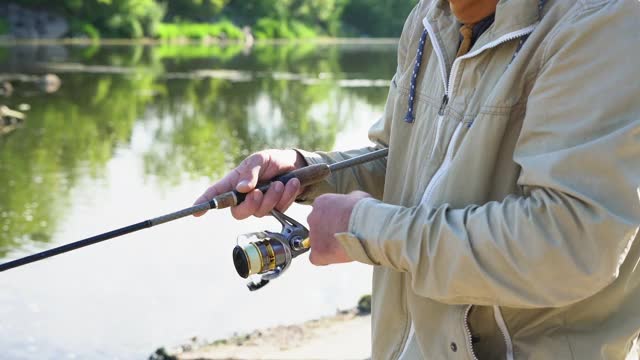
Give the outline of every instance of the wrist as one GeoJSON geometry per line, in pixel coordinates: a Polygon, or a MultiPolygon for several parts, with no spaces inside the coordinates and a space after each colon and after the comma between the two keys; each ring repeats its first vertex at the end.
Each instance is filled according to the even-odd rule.
{"type": "Polygon", "coordinates": [[[290,150],[293,151],[295,154],[296,158],[294,163],[294,167],[297,169],[308,166],[308,164],[305,158],[299,151],[295,150],[290,150]]]}

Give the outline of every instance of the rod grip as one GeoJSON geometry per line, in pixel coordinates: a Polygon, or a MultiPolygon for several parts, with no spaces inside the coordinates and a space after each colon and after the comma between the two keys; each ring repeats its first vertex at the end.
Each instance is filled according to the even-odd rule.
{"type": "MultiPolygon", "coordinates": [[[[328,164],[314,164],[298,169],[292,171],[274,178],[265,183],[259,183],[257,187],[261,192],[266,193],[271,183],[275,181],[279,181],[285,184],[291,179],[296,178],[300,181],[302,187],[304,187],[321,181],[325,179],[331,174],[331,170],[328,164]]],[[[218,209],[220,209],[237,205],[241,203],[245,200],[246,194],[234,190],[214,197],[218,209]]]]}
{"type": "Polygon", "coordinates": [[[328,164],[315,164],[300,168],[276,177],[265,183],[259,183],[257,187],[261,192],[266,193],[272,182],[279,181],[285,184],[292,179],[296,178],[300,181],[301,187],[305,187],[323,180],[327,178],[331,174],[331,170],[328,164]]]}
{"type": "MultiPolygon", "coordinates": [[[[285,185],[290,179],[297,178],[300,182],[302,187],[304,187],[321,181],[327,178],[331,174],[331,170],[328,164],[315,164],[300,168],[272,179],[270,182],[276,181],[280,181],[285,185]]],[[[270,184],[264,184],[259,187],[260,190],[264,192],[268,188],[270,184]]]]}

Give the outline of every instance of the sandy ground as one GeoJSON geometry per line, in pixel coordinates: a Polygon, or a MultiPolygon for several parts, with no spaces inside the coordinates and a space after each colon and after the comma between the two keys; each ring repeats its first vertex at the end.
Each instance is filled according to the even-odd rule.
{"type": "Polygon", "coordinates": [[[360,316],[351,311],[334,316],[310,321],[302,324],[277,327],[254,331],[253,333],[234,337],[230,339],[216,341],[210,344],[182,346],[184,350],[172,353],[179,359],[184,360],[244,359],[271,360],[279,359],[284,360],[298,359],[313,360],[362,360],[370,358],[370,327],[371,319],[370,315],[360,316]]]}
{"type": "MultiPolygon", "coordinates": [[[[362,360],[369,359],[371,343],[370,337],[371,315],[360,316],[356,315],[354,310],[333,316],[296,325],[282,326],[260,330],[228,339],[215,341],[210,344],[202,344],[198,345],[194,343],[183,345],[177,350],[170,351],[167,357],[162,357],[158,359],[201,360],[250,360],[362,360]]],[[[638,343],[625,360],[639,360],[638,343]]]]}

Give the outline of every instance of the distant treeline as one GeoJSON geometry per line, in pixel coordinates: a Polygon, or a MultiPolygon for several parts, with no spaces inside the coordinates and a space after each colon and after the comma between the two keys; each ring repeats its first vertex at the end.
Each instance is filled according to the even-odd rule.
{"type": "Polygon", "coordinates": [[[243,38],[247,32],[242,30],[247,25],[256,38],[294,38],[322,36],[342,37],[347,36],[398,37],[406,17],[418,0],[156,0],[13,0],[15,4],[53,10],[66,17],[70,23],[70,35],[74,36],[134,38],[157,37],[166,39],[181,38],[201,39],[206,37],[229,38],[243,38]]]}

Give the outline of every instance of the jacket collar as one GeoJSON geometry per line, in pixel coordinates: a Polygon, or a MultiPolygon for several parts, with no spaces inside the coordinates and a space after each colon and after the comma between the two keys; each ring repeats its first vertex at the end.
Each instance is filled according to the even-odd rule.
{"type": "MultiPolygon", "coordinates": [[[[501,0],[497,6],[494,23],[476,42],[471,50],[480,48],[506,35],[528,27],[539,21],[540,16],[538,7],[540,0],[501,0]]],[[[448,71],[449,71],[454,59],[457,50],[459,39],[459,23],[451,11],[449,5],[448,0],[434,0],[431,4],[426,16],[422,21],[430,24],[437,38],[441,49],[443,49],[443,56],[448,71]]]]}

